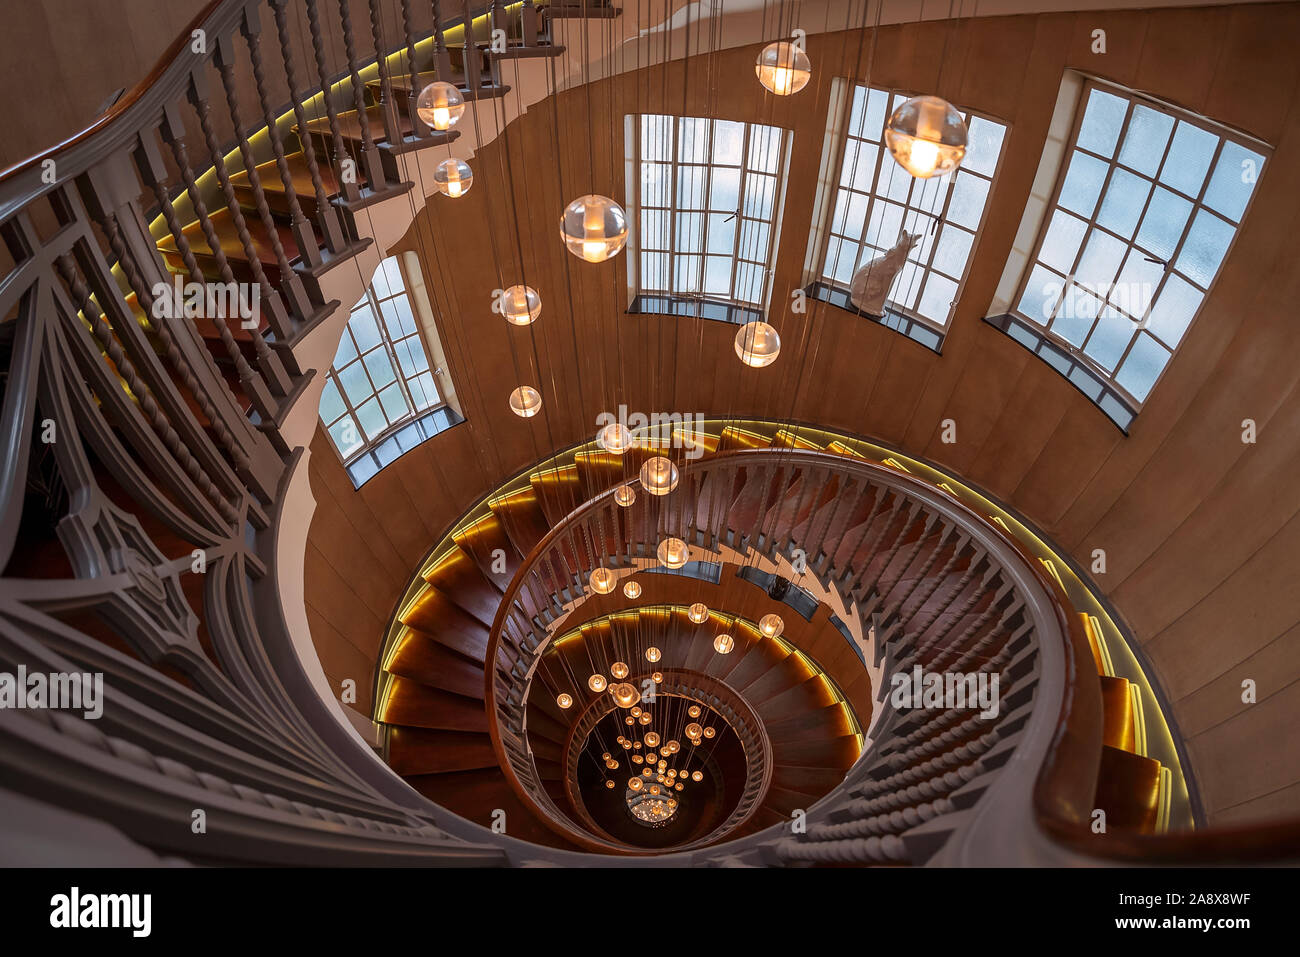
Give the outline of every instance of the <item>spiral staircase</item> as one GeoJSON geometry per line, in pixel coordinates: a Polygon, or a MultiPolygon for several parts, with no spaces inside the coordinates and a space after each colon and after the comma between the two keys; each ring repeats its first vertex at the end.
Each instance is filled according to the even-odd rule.
{"type": "MultiPolygon", "coordinates": [[[[1,805],[51,847],[77,846],[101,859],[239,864],[428,864],[489,866],[646,861],[647,852],[602,828],[584,791],[582,757],[600,708],[581,726],[555,704],[560,692],[594,705],[578,683],[593,660],[649,628],[662,635],[664,693],[707,704],[735,737],[734,756],[710,766],[743,782],[722,792],[709,827],[653,858],[679,864],[1062,863],[1203,858],[1223,845],[1159,838],[1159,762],[1140,754],[1124,684],[1105,651],[1104,623],[1076,609],[1083,597],[1067,565],[1015,518],[954,479],[861,440],[791,423],[719,423],[671,496],[624,509],[611,498],[654,447],[613,456],[589,446],[555,456],[488,495],[429,552],[394,619],[376,674],[386,768],[319,695],[284,589],[292,579],[293,501],[321,387],[312,371],[331,355],[359,282],[385,242],[379,209],[419,208],[434,146],[473,152],[484,129],[431,133],[411,113],[412,96],[431,76],[458,82],[472,105],[500,106],[506,122],[589,68],[592,54],[569,43],[593,23],[630,37],[640,28],[604,3],[443,10],[421,31],[404,1],[397,36],[376,3],[303,1],[307,37],[296,33],[289,0],[215,0],[194,22],[210,41],[198,51],[185,33],[151,76],[89,131],[0,175],[2,405],[0,667],[105,674],[106,707],[98,723],[52,709],[0,712],[1,805]],[[996,718],[939,706],[902,710],[889,703],[888,675],[916,668],[997,674],[1001,693],[996,718]],[[193,324],[158,312],[155,289],[176,274],[195,282],[252,282],[263,294],[262,324],[248,328],[226,313],[193,324]],[[810,614],[786,610],[787,634],[765,637],[753,622],[777,600],[759,582],[782,580],[812,598],[810,614]],[[717,580],[653,572],[655,544],[665,533],[682,537],[697,568],[717,567],[717,580]],[[641,584],[645,600],[634,608],[586,587],[596,567],[641,584]],[[1097,841],[1086,826],[1099,804],[1128,827],[1097,841]],[[683,595],[707,599],[709,622],[682,621],[683,595]],[[735,651],[719,655],[710,639],[724,623],[738,637],[735,651]],[[292,93],[287,108],[272,100],[268,65],[292,93]],[[211,112],[222,100],[233,122],[233,149],[211,112]]],[[[1278,832],[1257,829],[1233,846],[1261,858],[1286,852],[1278,832]]]]}

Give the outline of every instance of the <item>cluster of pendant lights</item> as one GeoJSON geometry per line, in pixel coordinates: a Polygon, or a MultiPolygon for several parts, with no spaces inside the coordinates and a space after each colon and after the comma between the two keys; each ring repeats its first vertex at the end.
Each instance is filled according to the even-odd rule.
{"type": "MultiPolygon", "coordinates": [[[[919,179],[945,175],[958,167],[966,153],[968,130],[958,111],[943,98],[927,95],[908,99],[891,114],[883,135],[893,158],[909,173],[919,179]]],[[[586,194],[570,202],[561,216],[560,235],[568,250],[586,262],[599,263],[613,258],[625,248],[630,231],[626,213],[617,202],[599,194],[586,194]]],[[[779,41],[764,46],[756,61],[755,72],[761,85],[774,95],[790,96],[806,88],[813,69],[801,42],[779,41]]],[[[416,101],[419,118],[434,131],[450,130],[465,112],[465,100],[455,85],[438,80],[422,89],[416,101]]],[[[767,367],[777,360],[782,342],[774,325],[758,319],[742,325],[734,337],[734,350],[743,363],[755,368],[767,367]]],[[[509,323],[524,326],[536,321],[542,309],[539,292],[524,284],[506,289],[502,312],[509,323]]],[[[438,191],[454,199],[464,195],[473,183],[473,172],[465,161],[449,158],[438,165],[433,180],[438,191]]],[[[524,385],[511,392],[509,403],[514,414],[528,418],[539,413],[543,402],[536,388],[524,385]]],[[[621,452],[632,443],[625,426],[607,426],[597,439],[606,451],[621,452]]],[[[644,467],[641,482],[651,494],[666,494],[676,483],[675,475],[653,484],[646,484],[644,467]]],[[[620,505],[631,505],[636,495],[629,485],[622,487],[616,499],[620,505]]]]}
{"type": "MultiPolygon", "coordinates": [[[[658,823],[672,816],[678,804],[672,793],[683,791],[687,780],[699,783],[705,778],[701,770],[689,771],[669,766],[683,749],[677,739],[666,740],[652,728],[653,716],[649,708],[641,708],[642,695],[626,679],[630,673],[629,665],[617,660],[610,667],[610,674],[616,683],[610,683],[603,674],[593,674],[588,680],[588,687],[595,693],[609,692],[619,707],[628,711],[623,720],[630,730],[616,739],[624,750],[631,765],[644,767],[629,778],[626,786],[629,805],[637,816],[648,823],[658,823]],[[646,796],[662,800],[638,807],[646,796]],[[628,737],[639,732],[642,737],[628,737]]],[[[683,732],[692,745],[697,747],[716,736],[716,727],[699,723],[707,718],[700,704],[692,703],[686,708],[690,720],[683,732]]],[[[620,761],[607,751],[600,757],[608,771],[618,771],[620,761]]],[[[652,665],[661,659],[661,653],[657,647],[646,648],[645,657],[652,665]]],[[[562,694],[556,700],[565,710],[573,705],[572,695],[562,694]]],[[[664,675],[656,670],[651,677],[655,683],[662,683],[664,675]]],[[[605,780],[606,789],[616,788],[613,778],[605,780]]]]}
{"type": "MultiPolygon", "coordinates": [[[[945,175],[958,167],[965,155],[969,134],[959,112],[948,102],[936,96],[924,95],[908,99],[892,113],[885,128],[885,140],[893,157],[909,174],[922,179],[945,175]]],[[[756,62],[755,71],[761,84],[773,94],[785,96],[800,92],[811,79],[811,63],[800,43],[780,41],[765,45],[756,62]]]]}

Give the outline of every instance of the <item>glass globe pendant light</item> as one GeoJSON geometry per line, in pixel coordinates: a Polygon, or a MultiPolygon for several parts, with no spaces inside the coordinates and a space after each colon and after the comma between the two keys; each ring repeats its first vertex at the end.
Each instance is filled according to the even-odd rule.
{"type": "MultiPolygon", "coordinates": [[[[651,646],[646,649],[645,654],[646,660],[652,663],[658,662],[662,656],[662,652],[656,646],[651,646]]],[[[644,714],[648,717],[648,712],[644,714]]]]}
{"type": "Polygon", "coordinates": [[[691,773],[691,780],[695,782],[699,782],[703,780],[703,775],[701,771],[697,770],[691,773]]]}
{"type": "Polygon", "coordinates": [[[660,563],[670,569],[677,569],[683,567],[689,559],[689,548],[683,540],[674,537],[670,537],[661,541],[657,549],[657,556],[660,563]]]}
{"type": "Polygon", "coordinates": [[[894,111],[885,127],[885,140],[894,159],[912,176],[922,178],[944,175],[956,169],[964,158],[968,140],[967,128],[960,114],[950,103],[939,97],[926,95],[907,100],[894,111]]]}
{"type": "Polygon", "coordinates": [[[757,58],[755,72],[760,82],[769,92],[783,96],[799,92],[807,85],[811,76],[811,64],[804,50],[790,41],[778,41],[766,45],[757,58]]]}
{"type": "Polygon", "coordinates": [[[703,727],[697,723],[690,723],[685,728],[685,733],[688,738],[694,740],[698,740],[703,734],[703,727]]]}
{"type": "Polygon", "coordinates": [[[537,291],[528,285],[518,284],[505,289],[502,297],[501,306],[502,313],[509,323],[520,326],[529,325],[537,319],[541,310],[541,299],[537,291]]]}
{"type": "Polygon", "coordinates": [[[708,618],[709,612],[707,607],[703,602],[698,602],[691,605],[688,610],[688,618],[694,623],[702,623],[708,618]]]}
{"type": "Polygon", "coordinates": [[[570,252],[586,261],[596,263],[606,261],[622,251],[628,239],[628,223],[624,210],[614,200],[595,194],[580,196],[566,207],[561,219],[561,236],[570,252]]]}
{"type": "Polygon", "coordinates": [[[629,670],[627,664],[621,661],[616,661],[611,666],[611,675],[616,679],[621,680],[627,677],[629,670]]]}
{"type": "Polygon", "coordinates": [[[624,585],[623,592],[627,598],[635,600],[641,595],[642,591],[641,585],[635,581],[629,581],[624,585]]]}
{"type": "Polygon", "coordinates": [[[617,454],[621,454],[625,452],[631,447],[633,439],[630,430],[622,424],[616,422],[603,427],[597,432],[596,441],[599,446],[606,451],[617,454]]]}
{"type": "Polygon", "coordinates": [[[465,111],[466,106],[463,96],[455,85],[442,81],[435,81],[421,90],[416,103],[418,116],[424,124],[434,130],[445,131],[456,124],[465,111]]]}
{"type": "Polygon", "coordinates": [[[588,680],[588,686],[591,691],[598,693],[603,692],[607,686],[607,682],[603,675],[597,673],[590,676],[588,680]]]}
{"type": "Polygon", "coordinates": [[[441,162],[435,170],[433,177],[435,188],[441,193],[452,198],[458,198],[466,193],[472,184],[474,174],[468,164],[461,160],[450,158],[441,162]]]}
{"type": "Polygon", "coordinates": [[[616,489],[613,495],[614,500],[620,507],[629,507],[636,501],[636,494],[634,488],[629,485],[624,485],[616,489]]]}
{"type": "Polygon", "coordinates": [[[780,351],[780,338],[774,326],[764,321],[754,321],[745,324],[737,331],[734,341],[735,351],[742,361],[751,367],[760,368],[770,365],[776,360],[780,351]]]}
{"type": "Polygon", "coordinates": [[[614,589],[617,579],[611,570],[602,567],[594,570],[589,577],[589,584],[592,590],[598,594],[608,594],[614,589]]]}
{"type": "Polygon", "coordinates": [[[667,494],[677,487],[680,477],[678,470],[671,460],[662,456],[656,456],[646,460],[641,467],[639,475],[641,484],[649,494],[660,496],[667,494]]]}
{"type": "Polygon", "coordinates": [[[573,704],[573,700],[572,696],[566,693],[561,693],[557,698],[557,705],[562,709],[568,709],[573,704]]]}
{"type": "Polygon", "coordinates": [[[773,614],[769,614],[762,617],[759,622],[759,630],[764,636],[773,638],[778,636],[783,632],[784,624],[783,620],[779,615],[773,614]]]}
{"type": "Polygon", "coordinates": [[[640,695],[632,684],[628,683],[622,683],[611,686],[610,691],[617,705],[624,708],[629,708],[635,704],[640,700],[640,695]]]}
{"type": "Polygon", "coordinates": [[[720,634],[714,638],[713,646],[716,652],[724,655],[730,653],[734,647],[734,639],[729,634],[720,634]]]}
{"type": "Polygon", "coordinates": [[[521,386],[512,391],[509,398],[509,405],[513,413],[524,418],[535,416],[541,410],[542,404],[541,396],[536,389],[530,386],[521,386]]]}

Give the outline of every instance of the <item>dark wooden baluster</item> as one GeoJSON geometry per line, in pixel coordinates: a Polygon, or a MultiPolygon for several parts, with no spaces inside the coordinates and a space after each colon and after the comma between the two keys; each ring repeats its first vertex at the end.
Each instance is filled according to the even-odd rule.
{"type": "Polygon", "coordinates": [[[289,167],[282,136],[276,122],[276,116],[267,87],[261,50],[260,20],[252,8],[246,8],[242,30],[247,46],[256,87],[277,168],[284,190],[290,216],[290,224],[300,253],[306,265],[317,266],[323,262],[315,233],[302,211],[289,167]]]}
{"type": "MultiPolygon", "coordinates": [[[[235,55],[233,35],[219,40],[214,58],[222,83],[238,146],[253,195],[258,215],[262,223],[279,271],[279,285],[300,320],[309,321],[317,309],[308,296],[300,277],[292,270],[279,236],[277,224],[271,212],[256,168],[257,162],[243,124],[239,105],[237,83],[234,73],[235,55]]],[[[222,178],[219,171],[222,188],[232,212],[240,206],[228,176],[222,178]]],[[[288,329],[282,338],[289,338],[288,329]]],[[[314,236],[309,243],[315,245],[314,236]]]]}
{"type": "Polygon", "coordinates": [[[308,132],[308,119],[298,84],[292,49],[292,38],[289,32],[286,14],[287,0],[270,0],[274,9],[274,14],[288,86],[299,134],[300,145],[311,177],[317,208],[317,222],[324,236],[328,250],[333,253],[341,253],[346,249],[347,243],[337,211],[330,202],[324,184],[312,139],[308,132]]]}
{"type": "Polygon", "coordinates": [[[442,25],[442,19],[439,0],[433,0],[432,5],[434,48],[434,71],[437,79],[446,82],[451,82],[452,74],[449,51],[446,46],[442,25]]]}
{"type": "MultiPolygon", "coordinates": [[[[238,370],[242,387],[263,419],[272,419],[275,406],[270,394],[287,395],[291,389],[289,377],[278,357],[270,348],[258,328],[251,328],[250,335],[265,382],[248,365],[241,350],[223,319],[217,315],[213,321],[223,344],[238,370]]],[[[165,110],[163,135],[170,145],[176,165],[181,175],[205,239],[216,261],[219,274],[225,283],[236,283],[189,160],[182,121],[173,106],[165,110]]],[[[169,200],[161,203],[164,214],[183,256],[188,252],[191,260],[194,256],[183,233],[179,219],[169,200]]]]}
{"type": "Polygon", "coordinates": [[[421,137],[428,135],[429,129],[420,119],[417,108],[418,97],[423,87],[416,59],[416,42],[411,4],[411,0],[401,0],[401,4],[408,74],[410,87],[407,103],[408,114],[413,126],[414,134],[421,137]]]}
{"type": "Polygon", "coordinates": [[[343,198],[347,201],[355,201],[361,196],[355,172],[355,165],[346,147],[346,142],[342,136],[338,113],[333,98],[330,77],[322,35],[318,5],[318,0],[305,0],[307,9],[315,61],[334,151],[333,165],[343,198]]]}
{"type": "Polygon", "coordinates": [[[191,453],[161,409],[148,385],[139,374],[135,366],[114,334],[110,325],[98,308],[84,279],[80,274],[71,253],[65,253],[56,258],[56,266],[96,340],[104,351],[136,400],[145,419],[171,455],[180,465],[189,479],[216,507],[225,520],[232,523],[240,522],[239,513],[223,495],[191,453]]]}
{"type": "Polygon", "coordinates": [[[383,35],[379,4],[380,0],[368,0],[372,37],[375,50],[380,89],[379,106],[384,125],[386,141],[390,144],[400,144],[403,140],[400,122],[394,104],[390,73],[387,61],[387,44],[383,35]]]}
{"type": "MultiPolygon", "coordinates": [[[[228,354],[235,363],[241,387],[261,418],[270,418],[276,409],[265,381],[248,363],[230,331],[226,318],[217,313],[207,317],[212,323],[228,354]]],[[[175,241],[190,278],[195,283],[206,284],[206,279],[195,258],[177,213],[170,199],[164,181],[152,183],[153,192],[175,241]]],[[[211,226],[205,207],[199,214],[201,223],[207,228],[211,226]]],[[[263,347],[274,361],[275,357],[263,341],[263,347]]],[[[213,416],[204,408],[205,415],[213,416]]]]}
{"type": "Polygon", "coordinates": [[[464,30],[464,60],[465,88],[474,95],[481,89],[482,84],[481,69],[481,56],[474,36],[473,13],[469,0],[463,0],[464,30]]]}
{"type": "Polygon", "coordinates": [[[524,0],[520,13],[521,20],[522,44],[526,47],[534,47],[538,45],[539,37],[539,17],[538,12],[531,0],[524,0]]]}
{"type": "MultiPolygon", "coordinates": [[[[229,429],[213,403],[209,391],[223,381],[217,376],[201,384],[193,369],[183,356],[167,319],[153,318],[155,313],[155,300],[127,248],[118,219],[114,216],[107,216],[102,223],[111,249],[146,315],[150,317],[151,326],[162,343],[165,357],[169,365],[195,400],[221,444],[240,473],[247,473],[250,465],[248,457],[229,429]]],[[[187,266],[195,260],[186,243],[185,251],[187,266]]],[[[155,185],[155,195],[167,195],[160,185],[155,185]]],[[[171,213],[168,223],[175,218],[175,212],[168,201],[167,206],[171,213]]],[[[194,281],[203,283],[201,271],[194,281]]]]}
{"type": "MultiPolygon", "coordinates": [[[[288,341],[292,333],[292,327],[282,301],[267,279],[238,201],[212,120],[205,79],[197,72],[191,76],[190,93],[191,102],[198,116],[211,161],[251,271],[262,292],[263,303],[267,308],[272,329],[280,340],[288,341]]],[[[220,245],[215,233],[207,239],[215,251],[220,245]]]]}
{"type": "Polygon", "coordinates": [[[374,192],[382,192],[386,187],[386,178],[382,170],[382,164],[374,138],[370,128],[365,102],[365,90],[360,74],[354,34],[348,0],[338,0],[345,44],[354,107],[360,127],[362,139],[362,160],[370,189],[374,192]]]}

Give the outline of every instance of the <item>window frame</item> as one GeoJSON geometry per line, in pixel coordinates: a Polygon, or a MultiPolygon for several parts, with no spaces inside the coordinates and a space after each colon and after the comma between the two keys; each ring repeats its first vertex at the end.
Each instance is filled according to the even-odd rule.
{"type": "MultiPolygon", "coordinates": [[[[878,147],[881,154],[872,172],[870,191],[864,194],[841,183],[850,138],[868,143],[852,133],[853,100],[858,89],[880,91],[888,96],[886,124],[895,96],[904,101],[923,94],[904,89],[875,86],[852,77],[843,77],[846,87],[833,163],[827,181],[828,199],[823,215],[814,270],[807,287],[826,301],[832,302],[835,291],[847,294],[850,286],[825,275],[831,242],[839,237],[832,230],[840,191],[846,188],[851,194],[866,195],[868,202],[863,225],[869,225],[874,203],[899,203],[876,191],[883,162],[893,162],[882,132],[878,147]]],[[[978,222],[972,229],[955,222],[952,227],[971,233],[971,247],[960,278],[939,271],[941,278],[956,280],[957,286],[946,321],[940,324],[886,296],[886,316],[869,318],[895,330],[940,354],[973,267],[979,243],[1002,170],[1012,129],[1009,122],[991,113],[953,104],[968,120],[973,117],[1002,126],[1003,134],[991,176],[967,170],[967,174],[988,180],[988,188],[978,222]],[[930,344],[928,337],[923,341],[909,331],[914,324],[938,337],[938,344],[930,344]]],[[[938,233],[946,223],[959,168],[941,178],[947,181],[942,209],[932,214],[918,207],[914,212],[933,217],[938,228],[924,264],[909,258],[907,262],[921,269],[925,278],[934,271],[933,262],[938,246],[938,233]]],[[[912,177],[907,200],[901,204],[907,212],[913,190],[929,181],[912,177]]],[[[864,236],[858,243],[860,252],[870,245],[864,236]]],[[[863,315],[850,303],[843,308],[863,315]]],[[[917,293],[918,303],[924,288],[924,279],[917,293]]],[[[855,262],[854,271],[870,259],[855,262]]]]}
{"type": "Polygon", "coordinates": [[[636,189],[628,191],[635,213],[633,257],[629,260],[630,311],[663,314],[686,314],[672,304],[715,304],[723,307],[724,321],[743,324],[752,316],[762,317],[769,306],[774,268],[772,264],[779,242],[793,136],[792,130],[763,123],[712,116],[700,116],[665,113],[630,113],[631,165],[636,175],[636,189]],[[707,256],[709,216],[726,212],[707,207],[715,169],[736,169],[740,171],[734,236],[730,255],[731,270],[728,295],[673,289],[679,256],[699,256],[701,284],[703,288],[707,256]],[[742,126],[739,166],[735,167],[714,163],[711,157],[703,162],[684,161],[679,158],[680,129],[682,120],[700,120],[710,124],[709,139],[711,154],[714,121],[731,122],[742,126]],[[779,137],[775,173],[753,170],[747,165],[754,126],[774,129],[779,137]],[[672,142],[669,160],[643,159],[643,120],[648,117],[672,120],[672,142]],[[775,183],[770,221],[745,216],[750,175],[773,176],[775,183]],[[647,163],[669,166],[668,206],[647,206],[642,200],[642,167],[647,163]],[[701,210],[679,210],[678,195],[680,171],[683,166],[706,169],[701,210]],[[668,250],[645,250],[640,229],[646,210],[667,214],[668,250]],[[769,233],[762,261],[741,254],[742,226],[746,219],[767,224],[769,233]],[[684,213],[701,216],[700,253],[677,251],[678,216],[684,213]],[[669,289],[646,288],[641,257],[647,252],[668,255],[665,276],[669,289]],[[762,267],[761,297],[759,302],[735,297],[742,264],[762,267]],[[661,300],[668,302],[665,308],[645,308],[661,300]]]}
{"type": "Polygon", "coordinates": [[[1248,135],[1177,106],[1086,74],[1076,101],[1070,129],[1050,195],[1023,270],[1008,307],[1008,314],[1068,356],[1102,382],[1104,392],[1113,392],[1134,419],[1145,406],[1164,377],[1218,281],[1258,192],[1260,170],[1242,213],[1235,223],[1203,202],[1226,143],[1231,142],[1263,157],[1262,166],[1272,166],[1272,148],[1248,135]],[[1155,256],[1137,243],[1137,236],[1158,186],[1191,203],[1186,220],[1141,319],[1135,321],[1136,334],[1132,335],[1110,372],[1084,351],[1101,323],[1101,309],[1078,347],[1052,331],[1055,315],[1046,327],[1019,310],[1036,267],[1042,264],[1056,274],[1056,267],[1042,263],[1039,256],[1057,209],[1085,223],[1085,232],[1066,275],[1062,296],[1069,290],[1094,228],[1124,244],[1125,251],[1111,284],[1113,289],[1124,269],[1130,252],[1155,256]],[[1180,279],[1202,292],[1200,303],[1188,320],[1178,343],[1172,345],[1148,329],[1148,320],[1175,267],[1198,214],[1203,211],[1232,227],[1232,236],[1209,284],[1202,289],[1193,278],[1178,272],[1180,279]],[[1170,154],[1179,121],[1218,137],[1197,194],[1193,197],[1158,179],[1170,154]],[[1150,176],[1121,164],[1119,158],[1137,105],[1165,114],[1173,120],[1156,172],[1150,176]],[[1125,239],[1097,222],[1116,169],[1150,180],[1152,184],[1133,228],[1133,237],[1125,239]],[[1079,145],[1078,139],[1093,89],[1126,100],[1127,104],[1111,158],[1103,157],[1079,145]],[[1087,217],[1058,204],[1075,151],[1108,165],[1092,213],[1087,217]],[[1141,401],[1116,378],[1144,331],[1170,353],[1141,401]]]}
{"type": "MultiPolygon", "coordinates": [[[[437,379],[437,373],[413,298],[405,266],[399,254],[384,258],[376,268],[377,274],[391,259],[395,264],[402,281],[401,290],[380,298],[374,290],[374,274],[366,284],[363,296],[349,308],[341,336],[351,336],[350,325],[363,300],[370,310],[380,333],[380,345],[392,367],[410,412],[403,417],[390,423],[372,439],[368,439],[357,413],[358,408],[347,394],[332,357],[324,375],[325,384],[333,383],[345,412],[328,424],[317,409],[317,419],[341,464],[348,469],[391,437],[414,422],[450,406],[437,379]],[[416,408],[405,373],[395,350],[397,341],[405,342],[413,338],[417,339],[427,363],[427,371],[438,401],[423,408],[416,408]],[[416,332],[394,339],[381,308],[381,304],[406,297],[416,332]],[[345,456],[329,429],[345,418],[350,418],[362,444],[345,456]]],[[[366,354],[359,350],[348,366],[359,362],[372,391],[366,402],[372,398],[382,403],[378,395],[392,383],[380,389],[375,388],[373,377],[364,362],[364,356],[375,352],[374,347],[366,354]]]]}

